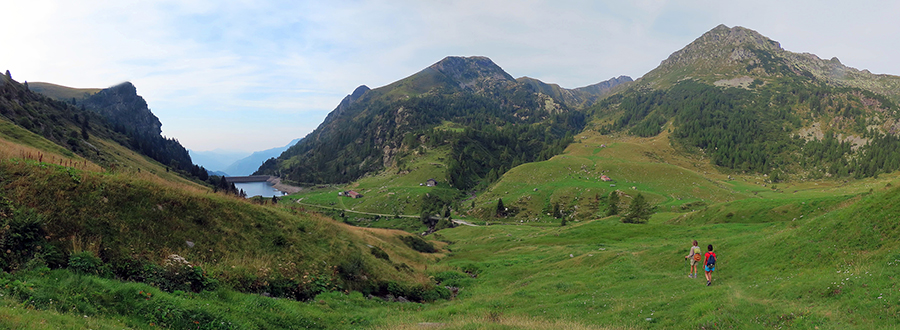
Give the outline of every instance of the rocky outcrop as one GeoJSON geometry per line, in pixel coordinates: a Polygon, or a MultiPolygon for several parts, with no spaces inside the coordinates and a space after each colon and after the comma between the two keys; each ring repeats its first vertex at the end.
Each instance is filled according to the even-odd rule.
{"type": "Polygon", "coordinates": [[[527,77],[523,77],[516,79],[517,82],[527,87],[530,91],[548,96],[552,98],[557,102],[564,104],[569,107],[576,108],[592,104],[596,100],[612,91],[612,88],[621,84],[633,81],[629,76],[620,76],[598,83],[573,89],[569,89],[563,88],[556,84],[549,84],[533,78],[527,77]]]}
{"type": "Polygon", "coordinates": [[[514,78],[497,65],[489,58],[481,56],[464,57],[448,56],[424,70],[433,70],[439,72],[444,75],[463,89],[476,89],[476,90],[489,88],[499,83],[504,83],[515,82],[514,78]]]}
{"type": "Polygon", "coordinates": [[[576,88],[574,90],[588,93],[598,97],[603,96],[609,93],[615,87],[622,84],[633,82],[633,79],[630,77],[625,75],[617,77],[611,79],[594,84],[582,87],[576,88]]]}
{"type": "Polygon", "coordinates": [[[710,83],[717,81],[744,76],[763,79],[772,78],[793,74],[801,75],[821,81],[833,86],[852,87],[864,89],[890,97],[896,102],[900,101],[900,77],[889,75],[877,75],[865,70],[859,70],[843,65],[836,57],[826,60],[810,53],[794,53],[783,49],[778,42],[768,38],[753,30],[738,26],[731,28],[724,25],[719,25],[662,61],[659,66],[640,79],[644,85],[648,83],[652,86],[664,86],[685,78],[705,80],[710,83]]]}
{"type": "Polygon", "coordinates": [[[335,118],[339,116],[354,103],[361,98],[364,94],[370,90],[366,85],[362,85],[357,87],[353,92],[345,97],[334,110],[327,115],[324,121],[326,123],[331,121],[335,118]]]}
{"type": "Polygon", "coordinates": [[[137,94],[135,86],[129,82],[121,84],[102,90],[84,99],[82,104],[89,110],[99,113],[104,117],[115,127],[124,129],[142,135],[159,136],[161,132],[161,121],[150,110],[145,100],[137,94]]]}

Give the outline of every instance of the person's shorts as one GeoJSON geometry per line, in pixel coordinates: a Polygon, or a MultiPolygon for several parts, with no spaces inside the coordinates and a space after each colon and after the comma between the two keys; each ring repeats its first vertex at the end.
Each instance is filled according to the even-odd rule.
{"type": "Polygon", "coordinates": [[[712,266],[707,266],[705,265],[704,267],[705,271],[710,272],[715,271],[715,267],[714,265],[712,266]]]}
{"type": "Polygon", "coordinates": [[[694,258],[689,258],[690,260],[690,265],[693,266],[697,265],[697,264],[699,261],[692,259],[694,258]]]}

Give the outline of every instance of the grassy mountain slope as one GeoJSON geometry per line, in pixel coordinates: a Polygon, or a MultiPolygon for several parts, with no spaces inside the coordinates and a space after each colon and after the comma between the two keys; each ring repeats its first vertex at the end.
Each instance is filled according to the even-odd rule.
{"type": "Polygon", "coordinates": [[[63,101],[82,100],[102,90],[99,88],[75,88],[43,82],[30,82],[29,87],[36,92],[47,96],[56,100],[63,101]]]}
{"type": "MultiPolygon", "coordinates": [[[[245,292],[262,293],[297,299],[309,299],[321,292],[331,290],[357,290],[377,294],[396,293],[403,288],[432,288],[430,280],[421,275],[425,262],[440,255],[424,255],[410,249],[398,237],[410,235],[386,230],[354,228],[299,209],[259,206],[237,198],[160,183],[149,173],[101,174],[32,161],[8,159],[0,162],[0,182],[4,221],[8,226],[0,234],[7,239],[4,246],[17,252],[3,258],[3,268],[16,274],[9,280],[24,276],[41,265],[73,268],[72,257],[85,250],[99,257],[103,263],[94,270],[101,276],[155,284],[165,288],[187,291],[219,286],[245,292]],[[173,254],[183,257],[194,269],[170,270],[173,254]],[[370,251],[377,248],[384,253],[384,259],[377,258],[370,251]],[[40,228],[34,235],[22,228],[40,228]],[[179,280],[178,271],[190,277],[179,280]],[[39,227],[19,227],[33,222],[39,227]],[[8,237],[26,237],[15,242],[8,237]]],[[[17,295],[22,299],[29,299],[29,295],[17,295]]],[[[410,299],[424,299],[409,294],[410,299]]],[[[91,309],[84,312],[97,313],[91,309]]]]}
{"type": "Polygon", "coordinates": [[[555,88],[532,79],[517,81],[489,59],[482,57],[448,57],[411,76],[383,87],[370,90],[363,85],[342,101],[317,129],[295,146],[287,150],[278,158],[263,164],[258,173],[279,175],[289,180],[307,183],[345,183],[394,166],[404,166],[397,162],[421,145],[452,145],[450,158],[457,160],[447,164],[453,186],[462,190],[484,185],[496,179],[497,173],[491,174],[490,169],[502,172],[515,165],[545,158],[562,150],[567,135],[581,130],[583,116],[575,109],[609,87],[627,80],[622,78],[578,91],[555,88]],[[446,125],[454,126],[454,130],[441,130],[446,125]]]}
{"type": "MultiPolygon", "coordinates": [[[[59,326],[145,326],[150,322],[179,329],[198,320],[235,321],[239,328],[285,326],[291,318],[279,313],[262,313],[256,319],[242,320],[209,314],[231,309],[233,301],[222,301],[222,295],[236,295],[246,300],[242,292],[297,299],[309,299],[322,292],[336,290],[354,290],[373,294],[402,296],[412,300],[436,300],[450,293],[436,288],[423,273],[425,262],[442,254],[422,254],[411,249],[401,238],[411,235],[396,231],[350,227],[293,205],[261,206],[239,198],[210,193],[208,189],[171,171],[161,164],[118,143],[124,136],[105,125],[97,114],[38,95],[11,80],[3,80],[2,113],[20,123],[31,123],[30,130],[0,117],[0,243],[7,252],[0,260],[5,293],[0,313],[6,315],[19,303],[44,311],[31,316],[5,318],[3,325],[14,327],[38,318],[59,326]],[[134,307],[122,299],[138,291],[159,293],[162,301],[134,307]],[[206,292],[217,289],[217,294],[205,296],[222,309],[201,309],[195,300],[184,301],[184,292],[206,292]],[[115,318],[94,322],[81,322],[63,314],[74,313],[115,318]],[[90,126],[88,136],[56,132],[75,131],[83,117],[90,126]],[[62,145],[37,133],[50,137],[69,136],[76,142],[62,145]],[[151,310],[182,308],[190,312],[141,313],[151,310]],[[88,301],[78,299],[77,291],[95,292],[88,301]],[[85,274],[112,280],[84,279],[85,274]]],[[[322,312],[313,308],[292,319],[313,325],[322,312]]],[[[138,298],[150,300],[150,294],[138,298]]]]}
{"type": "MultiPolygon", "coordinates": [[[[8,120],[10,124],[2,126],[8,140],[29,146],[62,154],[68,157],[76,155],[108,170],[117,171],[137,172],[142,170],[157,174],[168,180],[198,186],[197,182],[184,178],[194,169],[184,148],[173,139],[166,139],[159,135],[140,137],[128,134],[126,130],[116,130],[104,116],[93,110],[85,108],[83,102],[78,106],[63,101],[55,100],[35,92],[4,75],[0,76],[0,121],[8,120]],[[181,158],[172,156],[181,154],[179,150],[184,151],[181,158]]],[[[101,91],[90,96],[101,100],[108,91],[101,91]]],[[[149,112],[144,101],[145,118],[158,119],[149,112]]],[[[43,160],[38,152],[26,158],[36,160],[43,160]]],[[[132,100],[139,104],[144,100],[134,93],[132,100]]]]}
{"type": "MultiPolygon", "coordinates": [[[[771,175],[774,181],[830,177],[868,177],[900,169],[900,164],[893,160],[900,156],[900,144],[897,136],[900,111],[892,93],[882,93],[888,85],[870,89],[862,84],[844,84],[831,74],[813,73],[806,62],[798,62],[798,56],[813,61],[811,54],[802,56],[782,50],[778,43],[749,29],[719,26],[673,54],[658,67],[621,92],[595,105],[590,111],[599,119],[608,123],[599,129],[604,133],[621,132],[645,137],[659,135],[663,129],[670,130],[672,142],[688,149],[704,152],[714,164],[729,172],[753,172],[771,175]]],[[[877,84],[880,79],[873,76],[867,83],[877,84]]]]}
{"type": "MultiPolygon", "coordinates": [[[[824,198],[789,195],[768,199],[782,206],[795,207],[804,216],[792,221],[733,221],[715,224],[701,221],[702,210],[694,215],[699,222],[673,223],[671,215],[658,215],[645,225],[623,224],[615,217],[579,222],[561,228],[526,225],[503,225],[453,228],[439,232],[454,253],[428,264],[429,273],[444,284],[461,287],[456,299],[432,304],[384,303],[354,295],[328,294],[319,296],[314,304],[214,292],[179,297],[136,285],[125,287],[128,291],[151,290],[152,299],[134,299],[135,306],[168,306],[175,311],[204,311],[201,325],[210,326],[209,319],[230,321],[225,306],[239,306],[254,316],[244,324],[268,324],[272,327],[286,327],[278,319],[331,328],[352,328],[415,329],[427,324],[441,329],[506,328],[543,329],[756,328],[788,327],[806,329],[837,327],[871,329],[890,327],[897,323],[897,287],[891,278],[900,275],[897,252],[899,233],[889,220],[897,213],[898,177],[867,183],[875,189],[824,198]],[[691,239],[714,245],[720,261],[709,288],[702,279],[687,279],[688,267],[684,258],[691,239]]],[[[133,326],[136,322],[120,316],[113,319],[133,326]]],[[[863,190],[865,184],[851,187],[853,191],[863,190]]],[[[91,318],[102,319],[106,314],[91,314],[91,318]]],[[[741,206],[731,210],[741,214],[741,206]]]]}

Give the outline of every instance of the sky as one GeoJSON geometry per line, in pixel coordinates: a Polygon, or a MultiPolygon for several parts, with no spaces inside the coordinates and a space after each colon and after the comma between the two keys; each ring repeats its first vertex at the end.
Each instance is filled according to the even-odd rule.
{"type": "Polygon", "coordinates": [[[16,81],[49,82],[77,88],[104,88],[130,80],[162,123],[163,134],[196,151],[214,150],[253,151],[279,147],[314,130],[341,99],[360,85],[377,88],[413,74],[447,56],[487,56],[514,77],[528,76],[571,89],[625,75],[636,79],[656,67],[664,59],[719,24],[748,27],[780,43],[787,51],[812,53],[824,58],[838,57],[844,65],[879,73],[900,75],[899,1],[709,1],[619,0],[597,1],[502,1],[480,0],[315,1],[213,0],[172,1],[86,0],[0,0],[4,29],[0,36],[0,70],[9,70],[16,81]]]}

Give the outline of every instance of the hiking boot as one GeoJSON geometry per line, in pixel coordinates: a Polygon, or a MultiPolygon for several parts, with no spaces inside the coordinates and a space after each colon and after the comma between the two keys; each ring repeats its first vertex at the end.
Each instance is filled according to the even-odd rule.
{"type": "Polygon", "coordinates": [[[707,284],[707,286],[710,286],[711,285],[711,281],[708,281],[707,284]]]}

